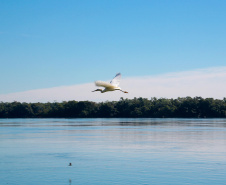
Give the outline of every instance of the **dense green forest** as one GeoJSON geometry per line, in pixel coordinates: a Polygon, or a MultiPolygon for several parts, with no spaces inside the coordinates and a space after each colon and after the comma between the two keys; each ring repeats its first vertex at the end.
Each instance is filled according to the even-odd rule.
{"type": "Polygon", "coordinates": [[[210,98],[194,97],[195,98],[187,97],[184,98],[171,99],[159,98],[160,99],[154,98],[149,99],[143,98],[125,99],[121,98],[119,101],[103,102],[99,103],[88,101],[65,101],[60,103],[56,102],[52,103],[26,103],[14,102],[10,103],[6,102],[0,102],[0,118],[112,118],[116,117],[121,118],[135,118],[139,117],[156,118],[173,118],[171,117],[180,118],[226,118],[226,98],[222,99],[222,100],[210,98]]]}

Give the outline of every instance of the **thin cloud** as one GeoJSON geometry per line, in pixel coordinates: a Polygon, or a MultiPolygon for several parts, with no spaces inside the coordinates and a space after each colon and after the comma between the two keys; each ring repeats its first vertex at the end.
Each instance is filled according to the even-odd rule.
{"type": "Polygon", "coordinates": [[[105,93],[95,92],[90,92],[96,88],[94,83],[90,83],[78,85],[57,87],[44,89],[34,90],[16,93],[6,94],[0,95],[0,101],[7,102],[17,101],[22,102],[52,102],[57,101],[57,102],[73,100],[80,101],[94,101],[98,102],[103,101],[116,101],[120,99],[120,97],[127,98],[131,99],[135,97],[152,98],[150,97],[165,98],[173,98],[191,96],[191,97],[200,96],[204,98],[210,97],[215,98],[221,99],[226,96],[226,67],[217,67],[213,68],[201,69],[191,71],[187,71],[175,73],[170,73],[154,76],[135,77],[127,78],[122,79],[120,86],[122,89],[127,91],[130,93],[126,94],[118,91],[105,93]]]}

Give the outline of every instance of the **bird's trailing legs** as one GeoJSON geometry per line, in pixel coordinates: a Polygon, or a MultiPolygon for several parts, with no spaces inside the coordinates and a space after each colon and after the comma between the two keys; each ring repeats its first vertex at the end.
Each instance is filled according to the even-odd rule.
{"type": "Polygon", "coordinates": [[[127,91],[119,90],[122,91],[124,93],[129,93],[127,91]]]}

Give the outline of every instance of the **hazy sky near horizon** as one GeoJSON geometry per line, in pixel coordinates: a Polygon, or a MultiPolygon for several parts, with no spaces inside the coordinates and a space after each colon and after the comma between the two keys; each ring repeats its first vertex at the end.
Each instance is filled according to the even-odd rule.
{"type": "Polygon", "coordinates": [[[0,82],[0,94],[5,94],[64,86],[68,86],[91,83],[96,80],[107,80],[113,78],[117,72],[121,72],[124,78],[140,78],[144,76],[162,75],[174,72],[189,71],[226,66],[226,1],[222,0],[159,0],[77,0],[54,0],[32,1],[26,0],[14,1],[0,0],[0,61],[1,65],[0,82]]]}
{"type": "Polygon", "coordinates": [[[104,93],[96,92],[92,92],[95,88],[94,83],[89,83],[67,86],[60,86],[51,88],[47,88],[7,94],[0,94],[0,100],[4,102],[11,102],[15,101],[22,102],[52,102],[56,101],[58,102],[74,100],[79,101],[93,101],[97,102],[106,101],[118,101],[121,97],[131,99],[135,97],[139,98],[139,97],[151,99],[152,97],[163,98],[171,98],[186,97],[188,96],[193,97],[200,96],[204,98],[208,98],[223,99],[225,97],[226,88],[225,84],[226,80],[226,67],[220,67],[218,68],[210,68],[198,70],[177,72],[178,73],[169,73],[162,75],[151,76],[133,77],[125,78],[121,81],[121,85],[122,89],[130,92],[127,94],[120,92],[122,91],[117,91],[104,93]]]}

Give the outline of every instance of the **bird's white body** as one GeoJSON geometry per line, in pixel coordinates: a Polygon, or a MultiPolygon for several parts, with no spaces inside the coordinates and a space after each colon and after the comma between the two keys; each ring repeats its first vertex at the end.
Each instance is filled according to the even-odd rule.
{"type": "Polygon", "coordinates": [[[96,86],[103,87],[104,87],[106,88],[102,91],[104,92],[118,90],[122,89],[121,88],[117,86],[110,83],[105,82],[101,81],[97,81],[95,82],[96,86]]]}
{"type": "Polygon", "coordinates": [[[116,75],[110,83],[102,81],[96,81],[95,84],[97,86],[106,88],[104,90],[100,89],[97,89],[92,92],[97,91],[101,91],[101,93],[106,93],[104,92],[119,90],[125,93],[129,93],[125,91],[122,91],[120,87],[118,86],[120,82],[121,76],[121,74],[120,73],[116,74],[116,75]]]}

